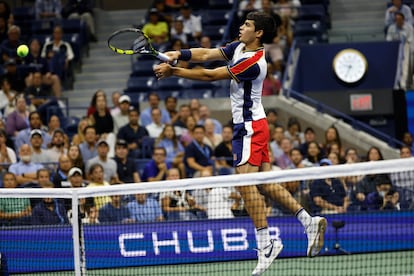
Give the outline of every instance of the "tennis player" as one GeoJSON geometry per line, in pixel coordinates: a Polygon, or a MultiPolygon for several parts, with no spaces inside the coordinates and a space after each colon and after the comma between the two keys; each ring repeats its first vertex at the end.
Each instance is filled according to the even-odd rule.
{"type": "MultiPolygon", "coordinates": [[[[229,65],[212,69],[189,69],[174,67],[167,63],[160,64],[153,69],[159,79],[174,76],[196,80],[212,81],[226,79],[231,79],[230,88],[230,94],[234,127],[233,147],[234,165],[238,174],[267,171],[271,169],[268,150],[269,132],[265,113],[261,101],[262,89],[267,70],[263,43],[271,42],[276,32],[276,25],[272,17],[262,12],[251,12],[239,30],[239,40],[219,49],[192,48],[179,51],[166,52],[171,60],[182,60],[194,62],[201,62],[217,60],[227,60],[229,65]]],[[[281,204],[294,213],[306,230],[308,241],[307,256],[312,257],[318,254],[323,245],[327,221],[322,217],[311,217],[307,212],[291,195],[288,191],[278,184],[237,187],[242,196],[247,210],[257,230],[258,263],[251,275],[260,275],[268,268],[283,248],[281,241],[271,239],[269,233],[265,210],[264,195],[281,204]]]]}

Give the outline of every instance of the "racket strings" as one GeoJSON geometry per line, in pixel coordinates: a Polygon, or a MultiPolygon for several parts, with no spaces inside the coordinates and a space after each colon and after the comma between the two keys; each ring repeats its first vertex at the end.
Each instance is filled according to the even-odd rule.
{"type": "Polygon", "coordinates": [[[140,36],[134,40],[132,47],[133,50],[136,51],[144,50],[148,43],[147,39],[143,36],[140,36]]]}

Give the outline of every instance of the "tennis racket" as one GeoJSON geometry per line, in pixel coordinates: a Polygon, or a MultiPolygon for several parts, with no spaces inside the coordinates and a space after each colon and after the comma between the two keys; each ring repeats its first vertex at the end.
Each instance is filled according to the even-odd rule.
{"type": "Polygon", "coordinates": [[[168,56],[158,51],[154,48],[150,42],[148,37],[139,29],[135,28],[123,28],[111,34],[107,40],[108,46],[111,50],[119,54],[130,55],[137,54],[146,55],[150,55],[162,61],[169,62],[170,60],[168,56]]]}

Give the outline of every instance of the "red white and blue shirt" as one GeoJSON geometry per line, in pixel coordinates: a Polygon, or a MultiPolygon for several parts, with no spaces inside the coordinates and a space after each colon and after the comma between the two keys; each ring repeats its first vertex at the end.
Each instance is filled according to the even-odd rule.
{"type": "Polygon", "coordinates": [[[263,87],[263,82],[266,76],[267,70],[267,63],[265,59],[265,54],[263,46],[253,51],[245,51],[245,44],[241,42],[234,42],[222,48],[221,49],[222,54],[229,63],[227,68],[232,78],[230,85],[230,95],[232,110],[233,123],[236,124],[252,121],[256,121],[261,119],[266,118],[265,112],[261,102],[262,91],[263,87]]]}

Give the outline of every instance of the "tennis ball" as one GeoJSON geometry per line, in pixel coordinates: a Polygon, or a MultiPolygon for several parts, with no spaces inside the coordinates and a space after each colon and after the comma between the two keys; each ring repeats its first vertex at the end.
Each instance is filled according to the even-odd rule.
{"type": "Polygon", "coordinates": [[[21,45],[17,48],[17,55],[20,57],[26,57],[28,55],[29,51],[29,49],[27,45],[23,44],[21,45]]]}

